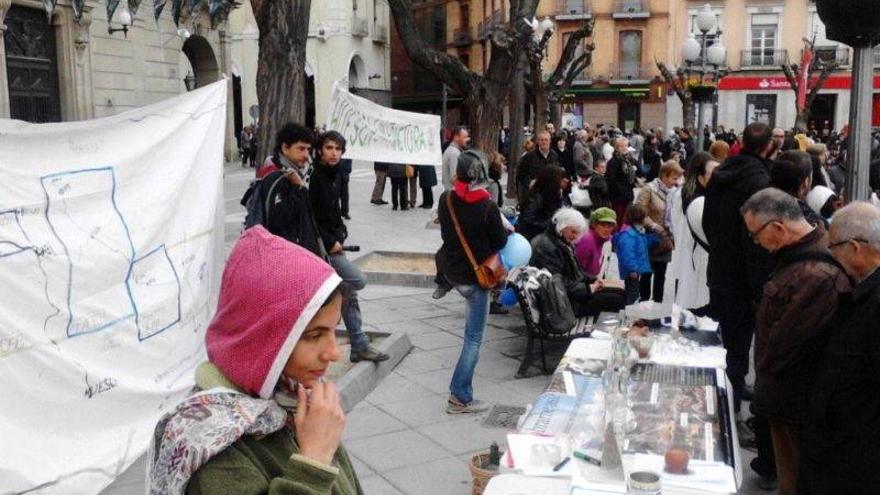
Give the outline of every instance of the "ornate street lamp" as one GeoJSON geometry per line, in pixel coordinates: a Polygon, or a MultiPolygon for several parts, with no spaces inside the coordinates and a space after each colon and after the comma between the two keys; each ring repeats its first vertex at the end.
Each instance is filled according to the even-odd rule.
{"type": "Polygon", "coordinates": [[[108,20],[108,34],[112,35],[116,32],[123,32],[125,38],[127,38],[128,27],[132,25],[132,16],[127,6],[123,4],[118,12],[115,16],[117,21],[123,27],[119,28],[113,28],[111,22],[113,20],[108,20]]]}
{"type": "Polygon", "coordinates": [[[816,0],[817,11],[826,28],[827,39],[835,40],[853,47],[854,55],[852,72],[853,82],[851,91],[850,122],[846,190],[848,200],[867,200],[869,196],[869,170],[871,139],[871,128],[873,81],[873,47],[880,42],[880,25],[877,21],[880,16],[880,0],[816,0]]]}
{"type": "Polygon", "coordinates": [[[726,61],[726,49],[721,43],[719,38],[722,33],[719,29],[714,36],[715,40],[712,46],[707,46],[709,34],[716,26],[716,17],[710,5],[706,4],[696,16],[696,26],[699,32],[695,37],[692,33],[682,45],[681,54],[686,66],[688,89],[697,105],[698,114],[697,135],[697,149],[703,152],[705,144],[703,104],[714,99],[717,88],[717,81],[727,73],[722,67],[726,61]],[[699,81],[695,84],[691,82],[691,73],[699,74],[699,81]],[[706,75],[711,76],[712,84],[707,84],[705,79],[706,75]]]}

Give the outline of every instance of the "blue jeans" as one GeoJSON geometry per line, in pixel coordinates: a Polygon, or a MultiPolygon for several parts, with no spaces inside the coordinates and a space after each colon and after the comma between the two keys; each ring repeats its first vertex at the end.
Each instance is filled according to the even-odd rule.
{"type": "Polygon", "coordinates": [[[455,285],[456,289],[467,301],[465,328],[463,347],[452,377],[450,392],[456,399],[465,404],[470,403],[473,399],[473,391],[472,380],[479,357],[479,351],[489,311],[489,292],[476,285],[455,285]]]}
{"type": "Polygon", "coordinates": [[[340,286],[343,299],[342,306],[342,317],[349,335],[352,350],[364,350],[368,345],[367,339],[362,329],[362,321],[357,292],[365,287],[366,283],[365,277],[358,267],[346,258],[343,253],[329,255],[330,264],[344,281],[340,286]]]}

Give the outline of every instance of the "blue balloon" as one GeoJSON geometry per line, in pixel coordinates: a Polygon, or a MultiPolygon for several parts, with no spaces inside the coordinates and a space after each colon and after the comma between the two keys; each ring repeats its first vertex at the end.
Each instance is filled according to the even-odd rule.
{"type": "Polygon", "coordinates": [[[529,263],[532,253],[531,245],[527,239],[518,233],[513,233],[507,237],[507,242],[500,252],[502,261],[505,267],[509,270],[527,265],[529,263]]]}
{"type": "Polygon", "coordinates": [[[499,296],[498,302],[504,306],[513,306],[517,304],[518,300],[515,291],[511,288],[507,288],[502,290],[499,296]]]}

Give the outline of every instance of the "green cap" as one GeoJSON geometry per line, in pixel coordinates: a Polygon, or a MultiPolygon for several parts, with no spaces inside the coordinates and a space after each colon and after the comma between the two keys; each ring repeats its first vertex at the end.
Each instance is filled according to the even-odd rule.
{"type": "Polygon", "coordinates": [[[590,218],[590,223],[608,223],[617,224],[617,216],[614,210],[606,207],[600,207],[591,213],[590,218]]]}

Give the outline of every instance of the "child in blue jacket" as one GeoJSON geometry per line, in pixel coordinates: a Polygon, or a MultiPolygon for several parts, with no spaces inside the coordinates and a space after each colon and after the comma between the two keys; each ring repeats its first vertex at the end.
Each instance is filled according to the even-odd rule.
{"type": "Polygon", "coordinates": [[[630,204],[626,210],[625,219],[626,223],[614,237],[612,243],[618,258],[620,275],[624,280],[627,305],[635,303],[639,300],[639,283],[641,275],[652,273],[649,256],[649,250],[660,242],[659,236],[652,232],[647,232],[644,223],[646,215],[645,211],[639,204],[630,204]]]}

